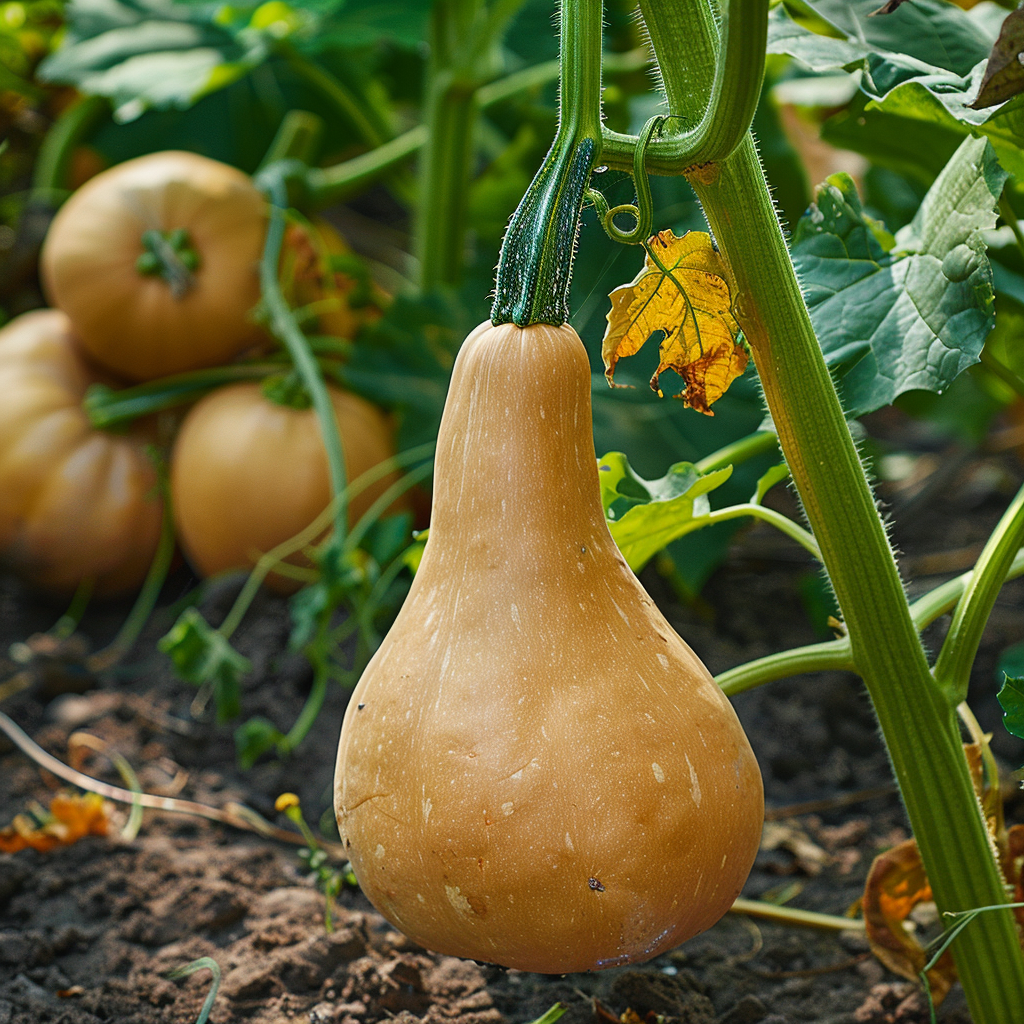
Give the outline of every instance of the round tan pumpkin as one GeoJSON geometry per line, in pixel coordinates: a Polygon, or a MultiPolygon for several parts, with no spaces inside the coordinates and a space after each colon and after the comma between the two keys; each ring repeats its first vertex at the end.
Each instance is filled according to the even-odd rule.
{"type": "MultiPolygon", "coordinates": [[[[265,397],[258,383],[240,383],[221,388],[207,395],[190,410],[182,425],[172,454],[171,485],[175,520],[181,544],[191,564],[205,577],[233,569],[250,569],[263,554],[305,529],[330,504],[331,488],[328,465],[315,412],[278,404],[265,397]]],[[[356,395],[328,386],[344,448],[347,475],[350,482],[394,454],[389,421],[379,409],[356,395]]],[[[349,519],[354,524],[399,476],[393,472],[350,500],[349,519]]],[[[283,576],[271,573],[268,584],[284,593],[295,589],[297,584],[283,576]]],[[[308,567],[309,561],[297,554],[288,562],[308,567]]],[[[405,506],[401,501],[391,508],[396,512],[405,506]]]]}
{"type": "Polygon", "coordinates": [[[597,969],[650,959],[713,924],[738,896],[759,847],[764,798],[758,767],[735,713],[698,658],[670,627],[625,563],[608,532],[601,506],[591,423],[589,363],[583,345],[570,327],[487,325],[470,335],[457,359],[438,440],[431,531],[419,570],[400,614],[354,691],[342,725],[334,798],[340,831],[360,885],[377,909],[415,941],[435,951],[548,974],[597,969]]]}
{"type": "Polygon", "coordinates": [[[249,315],[259,300],[258,266],[266,230],[265,200],[246,174],[230,166],[189,152],[166,151],[131,160],[96,175],[70,197],[53,220],[42,251],[41,268],[45,290],[51,302],[69,314],[83,348],[95,362],[131,380],[140,381],[226,363],[262,336],[249,315]],[[144,233],[182,231],[199,264],[193,270],[178,265],[178,278],[140,272],[138,259],[146,252],[144,233]]]}
{"type": "Polygon", "coordinates": [[[155,472],[146,451],[147,437],[137,428],[119,435],[92,428],[80,405],[87,387],[98,380],[98,374],[84,362],[73,340],[70,323],[63,312],[47,310],[24,314],[0,330],[0,506],[0,550],[4,561],[34,586],[58,594],[69,593],[85,580],[93,578],[96,593],[111,594],[135,588],[144,578],[159,542],[162,513],[155,472]]]}

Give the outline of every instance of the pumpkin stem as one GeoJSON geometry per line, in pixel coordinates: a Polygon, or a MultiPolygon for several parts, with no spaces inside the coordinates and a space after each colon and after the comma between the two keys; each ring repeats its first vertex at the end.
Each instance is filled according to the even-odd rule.
{"type": "Polygon", "coordinates": [[[141,239],[143,250],[136,262],[136,270],[143,276],[160,276],[168,285],[174,298],[180,300],[195,284],[194,272],[199,268],[201,262],[199,254],[194,247],[189,233],[184,229],[164,231],[154,229],[143,232],[141,239]]]}
{"type": "Polygon", "coordinates": [[[601,69],[602,5],[600,0],[564,0],[561,6],[560,89],[560,121],[553,145],[509,223],[499,259],[491,318],[494,325],[511,322],[521,327],[541,323],[558,326],[568,321],[571,279],[580,215],[590,174],[601,153],[601,69]]]}
{"type": "Polygon", "coordinates": [[[286,373],[271,375],[264,380],[261,386],[261,391],[264,397],[276,404],[298,410],[304,410],[312,407],[312,401],[309,394],[297,373],[294,369],[286,373]]]}

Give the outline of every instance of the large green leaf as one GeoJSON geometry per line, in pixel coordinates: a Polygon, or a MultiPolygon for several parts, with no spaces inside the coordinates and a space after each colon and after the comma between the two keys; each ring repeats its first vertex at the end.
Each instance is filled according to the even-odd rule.
{"type": "Polygon", "coordinates": [[[842,373],[841,388],[848,415],[859,416],[887,404],[904,391],[919,389],[941,392],[965,369],[976,361],[994,321],[992,273],[980,232],[995,225],[995,208],[1006,177],[985,139],[966,139],[939,176],[914,219],[892,239],[881,226],[864,216],[852,179],[834,174],[824,185],[794,234],[793,257],[827,362],[842,373]]]}
{"type": "Polygon", "coordinates": [[[610,452],[600,459],[598,465],[602,500],[611,533],[627,562],[637,572],[659,551],[694,528],[694,521],[708,515],[711,505],[706,495],[726,482],[733,470],[729,467],[702,475],[691,462],[676,463],[660,480],[646,480],[638,476],[622,453],[610,452]]]}
{"type": "Polygon", "coordinates": [[[989,24],[942,0],[916,0],[883,17],[873,16],[879,5],[876,0],[800,0],[800,3],[779,4],[771,11],[769,19],[768,50],[773,53],[784,53],[797,58],[814,70],[821,71],[853,66],[870,55],[888,56],[908,69],[928,70],[942,69],[966,76],[979,61],[987,59],[995,39],[989,24]]]}
{"type": "Polygon", "coordinates": [[[861,99],[826,124],[823,136],[834,144],[860,152],[875,161],[927,181],[934,176],[936,159],[944,160],[959,140],[971,134],[988,136],[1006,170],[1024,177],[1024,98],[976,110],[973,106],[983,81],[1003,13],[991,17],[967,12],[940,0],[916,0],[883,17],[871,17],[875,0],[809,0],[807,6],[818,18],[810,22],[779,5],[771,12],[769,51],[793,55],[818,72],[858,68],[861,72],[861,99]]]}
{"type": "Polygon", "coordinates": [[[176,3],[171,0],[72,0],[67,7],[68,30],[62,47],[43,62],[39,73],[44,79],[75,85],[83,92],[110,97],[119,121],[132,120],[149,108],[187,107],[204,95],[233,82],[266,59],[277,41],[291,35],[310,23],[311,16],[279,0],[236,7],[211,3],[176,3]]]}
{"type": "Polygon", "coordinates": [[[970,106],[981,86],[986,64],[980,61],[965,77],[944,71],[908,76],[889,62],[872,58],[868,64],[862,87],[869,99],[867,109],[881,111],[907,121],[919,121],[948,133],[983,135],[990,140],[1002,164],[1010,173],[1019,176],[1024,174],[1024,97],[1018,96],[1001,105],[979,110],[970,106]]]}

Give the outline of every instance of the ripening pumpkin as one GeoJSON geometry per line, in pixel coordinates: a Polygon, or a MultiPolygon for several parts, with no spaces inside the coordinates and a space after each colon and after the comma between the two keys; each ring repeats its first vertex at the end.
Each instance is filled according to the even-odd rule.
{"type": "Polygon", "coordinates": [[[155,471],[146,452],[147,437],[136,427],[121,435],[93,429],[80,405],[87,387],[101,378],[84,362],[75,343],[67,316],[60,311],[46,310],[23,314],[0,330],[0,505],[0,549],[3,561],[35,586],[54,593],[71,593],[84,579],[95,579],[95,593],[112,594],[139,586],[153,558],[159,540],[162,512],[155,471]]]}
{"type": "MultiPolygon", "coordinates": [[[[350,272],[332,265],[332,261],[352,257],[352,249],[333,225],[321,217],[308,224],[290,224],[286,232],[281,261],[282,280],[292,305],[298,307],[309,307],[315,311],[317,327],[323,334],[346,340],[354,339],[360,327],[379,319],[388,298],[370,278],[360,280],[350,272]]],[[[361,265],[355,258],[352,270],[361,265]]]]}
{"type": "Polygon", "coordinates": [[[430,534],[417,575],[400,614],[353,692],[341,733],[335,781],[335,806],[341,835],[362,889],[386,918],[427,949],[530,971],[560,973],[614,966],[652,958],[716,922],[738,895],[759,847],[764,796],[758,767],[736,715],[702,663],[670,627],[623,560],[608,531],[602,511],[591,424],[591,372],[584,347],[571,327],[484,325],[469,336],[458,356],[438,438],[430,534]]]}
{"type": "MultiPolygon", "coordinates": [[[[315,411],[278,404],[265,396],[259,384],[246,382],[223,387],[207,395],[189,411],[180,429],[172,455],[171,486],[175,521],[183,550],[196,570],[205,577],[234,569],[251,569],[260,556],[305,529],[332,500],[329,470],[315,411]]],[[[351,481],[394,454],[390,426],[385,414],[360,397],[328,385],[342,439],[347,477],[351,481]]],[[[348,518],[354,523],[399,476],[394,472],[351,499],[348,518]]],[[[266,580],[271,587],[285,593],[297,588],[293,581],[276,573],[266,580]]],[[[308,567],[309,561],[298,554],[287,561],[308,567]]],[[[393,511],[405,506],[399,501],[393,511]]]]}
{"type": "Polygon", "coordinates": [[[128,379],[140,381],[222,364],[254,344],[262,335],[249,316],[259,300],[258,266],[266,230],[265,199],[246,175],[233,167],[190,152],[166,151],[131,160],[96,175],[72,195],[57,214],[49,230],[41,255],[41,270],[47,297],[69,315],[85,352],[100,365],[128,379]]]}

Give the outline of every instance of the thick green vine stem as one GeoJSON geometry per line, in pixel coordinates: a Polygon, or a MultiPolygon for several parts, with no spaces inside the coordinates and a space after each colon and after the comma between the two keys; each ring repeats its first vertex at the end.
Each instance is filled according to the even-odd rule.
{"type": "MultiPolygon", "coordinates": [[[[1003,881],[973,789],[954,711],[934,682],[910,613],[887,536],[809,317],[750,135],[715,167],[698,169],[688,176],[736,281],[735,312],[750,346],[781,445],[842,610],[856,666],[871,697],[940,913],[1007,903],[1003,881]]],[[[693,117],[705,109],[699,82],[709,78],[719,36],[715,13],[707,0],[641,0],[640,7],[661,65],[670,113],[693,117]]],[[[1019,1017],[1024,1001],[1024,961],[1013,917],[1009,911],[983,915],[952,944],[955,962],[976,1024],[1004,1024],[1019,1017]]]]}
{"type": "Polygon", "coordinates": [[[494,0],[488,5],[482,0],[435,0],[431,11],[430,46],[426,95],[426,142],[420,165],[420,196],[414,228],[415,250],[420,266],[420,286],[425,290],[458,284],[465,258],[469,189],[475,151],[474,139],[479,112],[478,89],[490,74],[491,56],[496,40],[524,0],[494,0]]]}
{"type": "Polygon", "coordinates": [[[562,325],[569,319],[569,295],[576,238],[582,206],[591,171],[601,152],[601,112],[600,107],[602,20],[602,0],[563,0],[561,7],[561,30],[560,121],[553,145],[510,222],[499,258],[491,319],[495,324],[513,323],[521,327],[536,323],[562,325]]]}
{"type": "MultiPolygon", "coordinates": [[[[687,52],[689,70],[676,68],[664,73],[675,78],[688,78],[688,90],[701,101],[683,119],[692,126],[679,133],[656,141],[647,150],[646,163],[652,173],[677,174],[680,168],[720,161],[732,153],[747,135],[758,103],[765,68],[768,0],[724,0],[722,7],[722,35],[724,40],[720,57],[715,59],[718,47],[702,39],[692,41],[687,52]],[[692,69],[704,68],[708,73],[693,75],[692,69]]],[[[630,169],[638,139],[605,129],[603,160],[611,167],[630,169]]]]}

